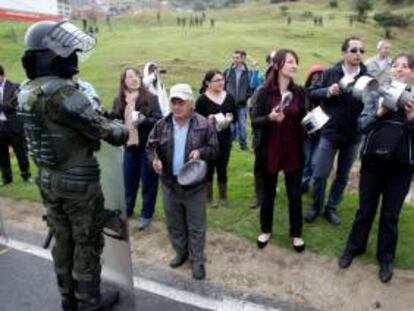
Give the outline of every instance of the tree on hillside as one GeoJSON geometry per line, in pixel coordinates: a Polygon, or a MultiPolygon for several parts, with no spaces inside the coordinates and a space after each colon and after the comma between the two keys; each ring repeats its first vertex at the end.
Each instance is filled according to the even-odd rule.
{"type": "Polygon", "coordinates": [[[365,23],[367,18],[367,12],[373,8],[373,5],[372,0],[353,0],[352,3],[353,8],[357,13],[357,20],[361,22],[365,23]]]}
{"type": "Polygon", "coordinates": [[[382,13],[378,13],[374,15],[374,19],[380,26],[384,28],[385,32],[385,37],[387,38],[391,38],[391,29],[392,27],[401,28],[405,28],[409,26],[411,22],[412,15],[411,13],[407,14],[394,14],[388,11],[382,13]]]}

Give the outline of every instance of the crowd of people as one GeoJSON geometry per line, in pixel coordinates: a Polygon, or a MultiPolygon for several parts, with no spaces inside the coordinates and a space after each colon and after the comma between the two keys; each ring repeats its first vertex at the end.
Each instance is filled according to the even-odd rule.
{"type": "MultiPolygon", "coordinates": [[[[339,209],[350,171],[359,151],[361,155],[361,174],[359,182],[359,207],[345,247],[338,263],[341,268],[349,267],[354,257],[364,252],[378,206],[381,202],[377,257],[380,266],[379,277],[382,282],[389,282],[393,275],[393,262],[397,246],[399,214],[410,187],[414,165],[412,150],[414,123],[414,96],[410,97],[406,105],[391,109],[385,106],[377,89],[361,100],[339,83],[344,77],[354,80],[368,75],[377,79],[379,83],[404,83],[408,91],[414,79],[414,55],[404,52],[390,60],[390,42],[383,40],[378,43],[378,54],[364,64],[365,43],[358,37],[347,37],[341,45],[341,60],[331,68],[325,68],[326,64],[314,64],[309,69],[304,88],[296,82],[300,58],[296,51],[287,48],[272,52],[266,57],[267,67],[262,73],[254,61],[251,69],[246,65],[247,53],[237,49],[232,56],[232,64],[224,71],[209,69],[203,78],[197,100],[190,85],[182,83],[172,86],[168,94],[162,80],[160,66],[154,62],[147,63],[142,73],[136,66],[125,66],[120,75],[119,88],[110,111],[104,111],[92,86],[79,79],[77,61],[78,46],[48,44],[50,32],[59,31],[60,23],[40,22],[32,26],[26,34],[23,66],[29,79],[16,93],[19,98],[18,110],[23,122],[28,147],[39,170],[38,185],[48,211],[49,224],[54,229],[56,241],[53,254],[58,284],[62,294],[62,308],[66,310],[97,308],[113,304],[118,299],[116,293],[100,293],[100,259],[103,246],[102,236],[104,199],[99,184],[99,167],[93,155],[102,139],[114,145],[123,146],[124,152],[123,166],[127,215],[133,217],[140,182],[142,191],[142,207],[136,224],[141,231],[147,228],[153,217],[160,178],[166,224],[175,255],[169,263],[174,269],[191,260],[193,279],[202,280],[206,276],[204,251],[207,227],[206,207],[229,207],[227,172],[233,141],[238,141],[241,151],[249,151],[247,136],[247,115],[251,118],[254,156],[255,200],[251,207],[260,207],[260,231],[257,238],[257,248],[265,248],[272,236],[279,172],[283,171],[288,204],[289,232],[293,249],[297,252],[304,252],[303,220],[312,223],[321,212],[329,223],[336,226],[341,224],[339,209]],[[179,182],[180,174],[187,163],[203,160],[207,163],[206,176],[190,186],[179,182]],[[309,134],[303,128],[302,121],[305,115],[320,106],[330,119],[319,131],[309,134]],[[312,187],[312,202],[303,216],[302,195],[312,187]],[[336,170],[327,201],[324,197],[335,158],[336,170]],[[217,177],[219,200],[213,198],[214,173],[217,177]],[[49,62],[42,61],[45,53],[51,57],[49,62]]],[[[1,167],[4,186],[11,182],[8,155],[8,144],[15,148],[23,179],[28,180],[30,176],[26,153],[18,155],[19,149],[27,150],[15,143],[11,125],[15,124],[10,112],[16,113],[17,98],[11,98],[3,68],[0,68],[0,133],[10,138],[2,141],[1,167]]]]}

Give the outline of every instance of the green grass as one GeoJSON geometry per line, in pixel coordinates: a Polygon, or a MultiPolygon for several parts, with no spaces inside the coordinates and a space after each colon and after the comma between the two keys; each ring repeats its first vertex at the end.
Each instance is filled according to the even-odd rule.
{"type": "MultiPolygon", "coordinates": [[[[94,84],[106,107],[110,107],[117,90],[120,70],[125,64],[137,64],[142,68],[145,62],[155,60],[168,70],[164,80],[168,86],[178,82],[189,82],[197,91],[205,71],[211,68],[223,69],[229,64],[232,50],[243,48],[263,66],[265,56],[270,50],[285,47],[296,49],[300,57],[300,72],[298,81],[303,83],[308,66],[316,62],[329,66],[340,58],[340,45],[345,36],[358,35],[366,41],[367,56],[374,53],[376,43],[384,32],[371,21],[364,25],[355,24],[352,28],[348,25],[348,7],[343,0],[339,9],[331,10],[326,6],[327,1],[312,1],[289,4],[289,11],[293,18],[293,24],[288,26],[277,5],[267,5],[262,1],[231,10],[211,11],[206,16],[216,18],[216,29],[210,29],[207,22],[203,28],[183,29],[175,26],[177,13],[163,13],[161,27],[156,26],[155,12],[113,19],[113,31],[109,31],[103,22],[100,26],[97,49],[88,61],[81,65],[81,78],[94,84]],[[324,16],[324,27],[314,27],[312,20],[305,19],[301,16],[306,10],[324,16]]],[[[229,168],[229,195],[231,208],[208,209],[208,224],[210,229],[232,232],[253,242],[259,232],[258,210],[251,211],[248,207],[253,191],[253,155],[239,151],[238,145],[234,145],[229,168]]],[[[350,195],[345,198],[341,207],[342,225],[338,228],[330,226],[323,219],[319,219],[313,224],[304,226],[304,236],[309,250],[334,257],[341,252],[352,223],[357,206],[357,195],[350,195]]],[[[0,48],[1,62],[5,67],[11,80],[22,81],[25,77],[20,65],[24,31],[28,25],[0,22],[0,48]]],[[[400,237],[396,265],[402,268],[414,269],[413,237],[414,210],[407,206],[401,214],[400,237]]],[[[289,248],[287,204],[282,177],[279,183],[280,192],[276,200],[273,243],[289,248]]],[[[4,196],[33,201],[41,201],[34,185],[28,186],[20,182],[17,165],[13,159],[14,183],[9,187],[0,189],[0,196],[4,196]]],[[[405,39],[407,33],[413,29],[399,33],[393,32],[397,36],[393,42],[393,53],[405,50],[413,50],[414,41],[405,39]]],[[[367,253],[362,259],[370,263],[375,260],[376,238],[376,228],[374,226],[367,253]]],[[[163,219],[162,207],[158,199],[156,218],[163,219]]],[[[304,210],[309,203],[310,198],[308,194],[304,198],[304,210]]]]}

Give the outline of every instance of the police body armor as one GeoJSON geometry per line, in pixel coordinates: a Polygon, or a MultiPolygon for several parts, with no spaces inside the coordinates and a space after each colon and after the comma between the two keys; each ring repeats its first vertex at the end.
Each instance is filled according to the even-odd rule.
{"type": "Polygon", "coordinates": [[[104,118],[95,111],[87,98],[77,90],[72,82],[58,77],[42,77],[30,81],[22,85],[18,97],[18,113],[22,119],[28,144],[29,151],[34,161],[39,168],[40,185],[43,190],[52,189],[59,195],[69,196],[86,191],[89,182],[99,182],[99,168],[98,163],[93,154],[99,147],[99,142],[101,138],[114,145],[121,145],[125,142],[127,135],[125,128],[119,123],[104,118]]]}

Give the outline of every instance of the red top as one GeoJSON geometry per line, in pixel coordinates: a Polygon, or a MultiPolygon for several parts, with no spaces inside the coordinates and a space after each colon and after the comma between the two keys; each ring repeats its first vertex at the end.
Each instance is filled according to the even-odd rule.
{"type": "MultiPolygon", "coordinates": [[[[274,174],[281,170],[285,172],[292,172],[300,169],[301,163],[301,155],[300,155],[302,140],[300,120],[299,121],[300,107],[298,95],[294,94],[293,98],[289,105],[284,109],[285,119],[280,123],[274,122],[270,122],[269,131],[267,150],[267,158],[266,171],[270,174],[274,174]]],[[[277,91],[272,98],[271,107],[272,109],[280,104],[281,96],[280,91],[277,91]]]]}

